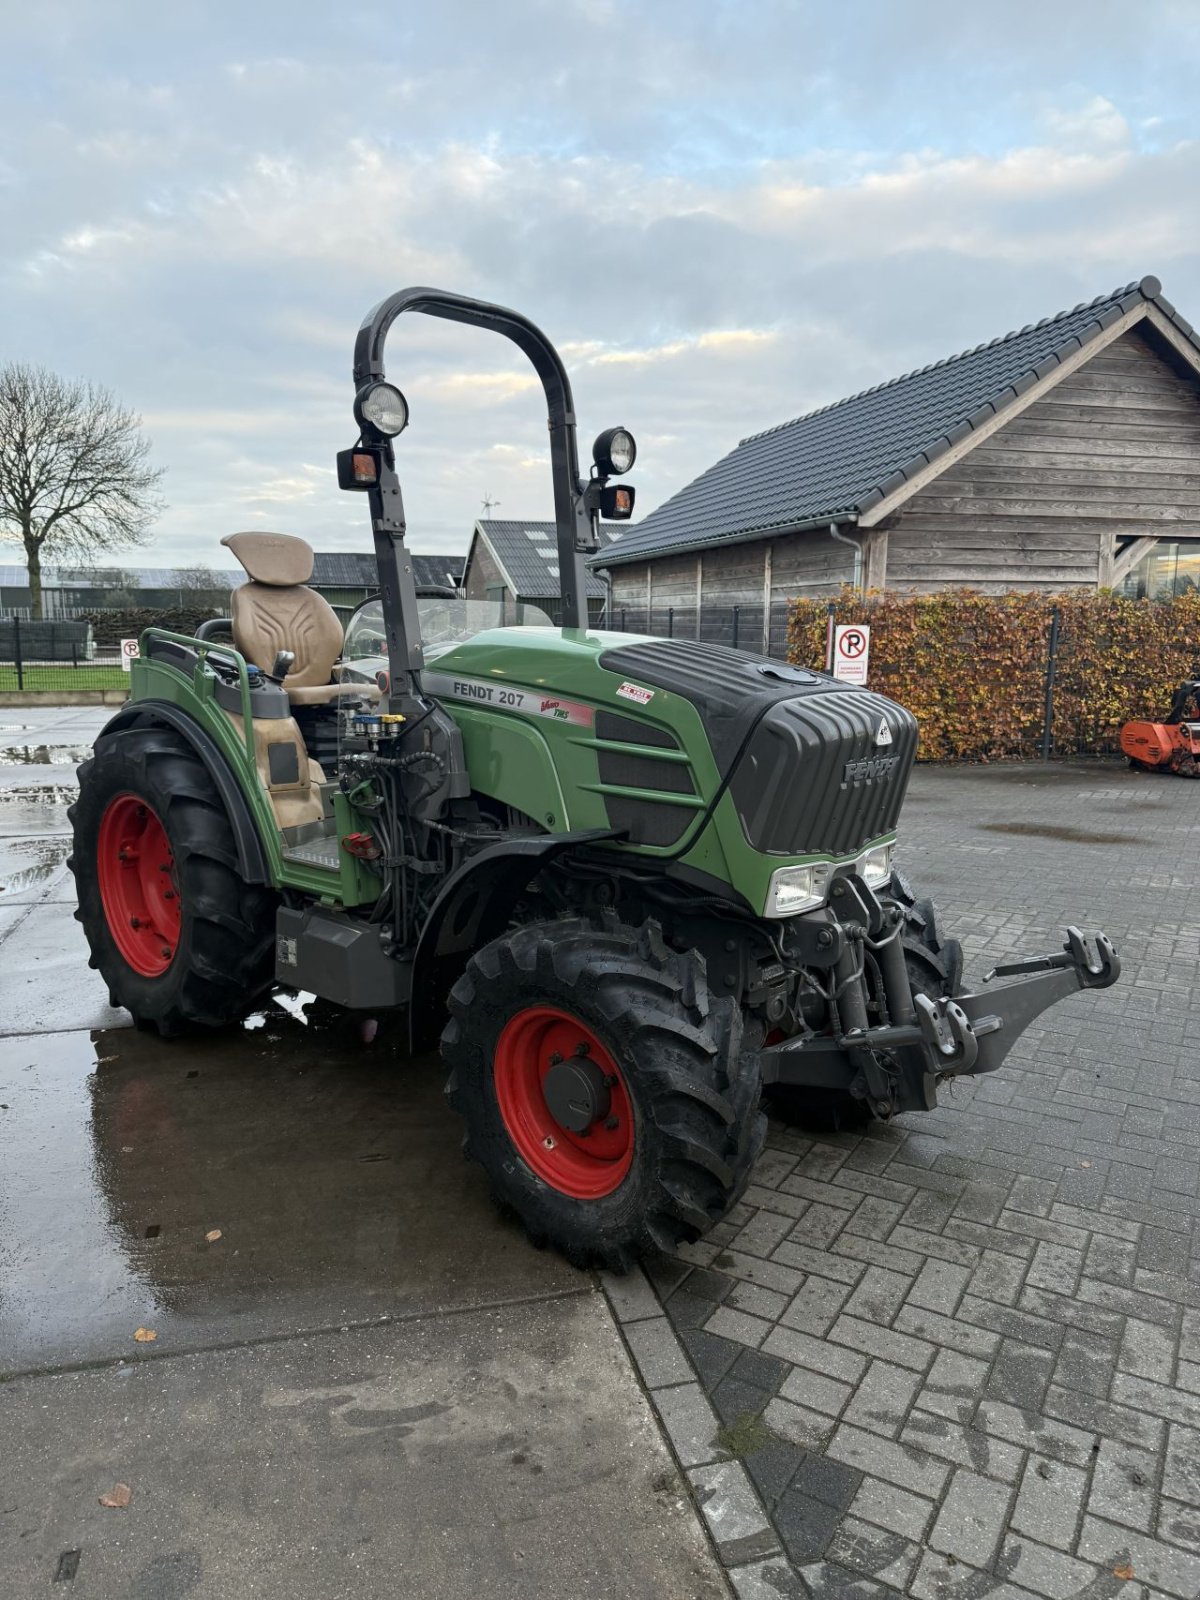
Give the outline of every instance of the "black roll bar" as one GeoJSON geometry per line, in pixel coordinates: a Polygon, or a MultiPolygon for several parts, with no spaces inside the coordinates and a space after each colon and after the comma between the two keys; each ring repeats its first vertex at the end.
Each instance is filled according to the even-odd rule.
{"type": "MultiPolygon", "coordinates": [[[[417,312],[498,332],[512,341],[528,356],[542,383],[547,405],[562,604],[562,625],[567,628],[587,628],[586,556],[599,545],[584,498],[585,483],[580,479],[573,398],[564,364],[549,339],[531,320],[507,308],[430,287],[409,287],[388,296],[367,314],[356,337],[353,375],[357,393],[366,383],[385,378],[384,347],[388,330],[403,312],[417,312]]],[[[402,559],[396,545],[404,540],[404,524],[398,481],[372,493],[372,514],[389,646],[392,642],[392,613],[406,640],[393,654],[406,656],[402,667],[411,675],[422,664],[414,592],[411,601],[405,591],[412,588],[411,563],[402,559]]],[[[400,663],[393,658],[393,676],[400,663]]]]}

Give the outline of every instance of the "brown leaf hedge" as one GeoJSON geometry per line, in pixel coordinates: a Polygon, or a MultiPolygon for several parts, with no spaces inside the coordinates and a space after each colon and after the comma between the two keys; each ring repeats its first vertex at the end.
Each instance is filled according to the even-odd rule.
{"type": "MultiPolygon", "coordinates": [[[[1194,590],[1167,601],[1127,599],[1111,593],[1078,590],[1049,595],[1021,592],[987,595],[966,588],[924,595],[882,593],[864,596],[847,587],[833,603],[835,622],[871,625],[869,686],[906,706],[916,715],[921,731],[919,759],[930,761],[980,761],[1037,756],[1041,740],[1049,633],[1053,607],[1060,609],[1060,630],[1054,695],[1053,750],[1057,755],[1114,752],[1121,723],[1132,717],[1162,717],[1174,687],[1186,678],[1200,676],[1200,592],[1194,590]]],[[[800,666],[824,667],[828,601],[798,598],[789,603],[789,659],[800,666]]]]}

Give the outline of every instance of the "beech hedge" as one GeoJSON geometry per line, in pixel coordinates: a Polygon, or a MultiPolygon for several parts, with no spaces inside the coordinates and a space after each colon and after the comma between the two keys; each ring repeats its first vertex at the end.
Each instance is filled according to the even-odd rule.
{"type": "MultiPolygon", "coordinates": [[[[921,732],[919,760],[981,761],[1038,755],[1042,733],[1048,649],[1053,608],[1058,607],[1060,622],[1053,702],[1052,747],[1056,755],[1115,752],[1120,725],[1129,718],[1165,716],[1174,687],[1186,678],[1200,676],[1200,591],[1192,590],[1171,600],[1128,599],[1106,591],[1073,590],[1051,595],[1020,592],[985,594],[966,588],[931,594],[860,594],[847,587],[832,604],[836,623],[869,623],[871,631],[868,686],[902,703],[917,716],[921,732]]],[[[798,665],[824,667],[828,601],[796,598],[789,605],[789,660],[798,665]]]]}

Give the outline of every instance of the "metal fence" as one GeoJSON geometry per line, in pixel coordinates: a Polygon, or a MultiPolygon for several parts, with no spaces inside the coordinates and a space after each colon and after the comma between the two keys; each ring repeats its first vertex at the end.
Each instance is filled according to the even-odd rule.
{"type": "Polygon", "coordinates": [[[96,646],[92,628],[86,623],[51,620],[31,620],[16,613],[0,617],[0,691],[30,691],[52,695],[89,690],[128,690],[129,671],[123,670],[119,648],[96,646]]]}
{"type": "Polygon", "coordinates": [[[765,617],[763,604],[752,603],[726,606],[682,607],[663,605],[642,606],[617,604],[612,609],[611,618],[600,625],[624,632],[644,633],[665,638],[693,639],[784,659],[787,652],[787,601],[772,603],[769,615],[765,617]]]}

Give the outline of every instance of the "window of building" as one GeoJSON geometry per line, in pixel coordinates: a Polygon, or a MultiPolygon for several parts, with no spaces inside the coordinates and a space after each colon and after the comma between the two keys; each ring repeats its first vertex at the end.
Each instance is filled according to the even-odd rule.
{"type": "Polygon", "coordinates": [[[1192,590],[1200,589],[1200,539],[1186,540],[1162,540],[1137,563],[1116,592],[1131,598],[1168,598],[1192,590]]]}

